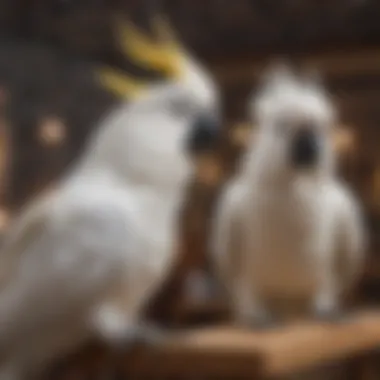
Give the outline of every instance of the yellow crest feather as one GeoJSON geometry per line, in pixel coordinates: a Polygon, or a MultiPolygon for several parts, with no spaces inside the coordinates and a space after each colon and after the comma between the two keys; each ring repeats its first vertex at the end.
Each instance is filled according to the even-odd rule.
{"type": "Polygon", "coordinates": [[[140,96],[145,87],[145,86],[142,82],[138,81],[125,73],[125,72],[108,67],[104,66],[97,71],[98,79],[103,87],[106,88],[117,96],[121,98],[134,99],[140,96]]]}
{"type": "MultiPolygon", "coordinates": [[[[116,34],[120,48],[124,55],[144,68],[151,69],[162,72],[162,74],[172,79],[179,79],[183,74],[183,51],[180,45],[176,40],[167,21],[161,17],[155,18],[153,24],[155,32],[159,38],[157,42],[147,36],[130,22],[117,15],[115,21],[116,34]]],[[[138,97],[149,83],[144,83],[144,79],[138,80],[134,78],[126,72],[106,66],[103,66],[97,70],[98,78],[102,86],[120,98],[133,99],[138,97]]]]}
{"type": "Polygon", "coordinates": [[[142,67],[159,71],[171,78],[177,78],[181,76],[182,72],[182,52],[178,45],[170,36],[168,29],[165,25],[164,21],[156,19],[155,23],[157,32],[166,39],[157,42],[148,37],[129,21],[118,18],[116,24],[119,41],[121,48],[125,55],[137,63],[142,67]]]}

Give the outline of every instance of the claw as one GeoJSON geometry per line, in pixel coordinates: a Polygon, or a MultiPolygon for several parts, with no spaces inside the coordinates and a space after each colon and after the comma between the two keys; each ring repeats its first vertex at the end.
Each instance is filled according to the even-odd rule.
{"type": "Polygon", "coordinates": [[[319,320],[324,322],[333,323],[341,323],[345,322],[349,319],[349,315],[345,312],[339,309],[331,309],[329,310],[317,310],[314,314],[315,318],[319,320]]]}
{"type": "Polygon", "coordinates": [[[253,313],[247,314],[243,316],[241,315],[236,318],[237,324],[241,326],[245,326],[257,330],[264,330],[273,328],[279,325],[279,321],[271,314],[265,311],[258,313],[253,313]]]}
{"type": "Polygon", "coordinates": [[[167,337],[167,333],[162,329],[156,326],[149,324],[141,324],[137,329],[135,344],[139,345],[148,346],[156,346],[164,342],[167,337]]]}
{"type": "Polygon", "coordinates": [[[270,315],[264,315],[266,316],[253,317],[250,322],[250,327],[256,330],[265,330],[274,328],[278,326],[279,322],[277,319],[270,315]]]}

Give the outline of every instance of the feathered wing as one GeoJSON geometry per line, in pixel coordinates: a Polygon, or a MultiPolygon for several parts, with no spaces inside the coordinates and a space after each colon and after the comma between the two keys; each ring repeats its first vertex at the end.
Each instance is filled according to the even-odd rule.
{"type": "Polygon", "coordinates": [[[244,187],[241,183],[237,182],[228,187],[219,202],[212,243],[213,256],[215,267],[226,289],[229,299],[233,316],[236,320],[245,323],[250,320],[253,314],[257,311],[255,301],[252,297],[253,284],[252,283],[251,264],[245,248],[247,235],[244,211],[244,187]]]}
{"type": "MultiPolygon", "coordinates": [[[[119,208],[105,202],[94,205],[73,205],[62,203],[58,196],[52,203],[45,200],[31,207],[15,226],[0,256],[0,261],[3,272],[0,294],[0,352],[6,352],[7,346],[28,336],[26,344],[31,336],[41,335],[38,341],[43,344],[45,336],[50,333],[59,334],[64,330],[66,321],[78,317],[78,307],[82,310],[95,308],[92,303],[101,302],[100,296],[112,291],[112,287],[123,267],[128,249],[127,238],[128,234],[126,221],[119,208]],[[51,331],[44,327],[51,326],[51,331]],[[57,322],[58,329],[53,327],[57,322]]],[[[30,345],[37,344],[32,338],[30,345]]]]}
{"type": "Polygon", "coordinates": [[[343,194],[342,201],[339,208],[337,239],[337,269],[340,282],[343,291],[350,289],[358,279],[364,266],[365,260],[365,253],[367,246],[367,240],[362,213],[356,199],[346,191],[343,194]]]}
{"type": "Polygon", "coordinates": [[[22,257],[22,253],[25,251],[34,237],[39,235],[44,229],[48,214],[47,215],[48,206],[51,200],[51,196],[43,196],[34,202],[14,221],[3,242],[0,252],[0,290],[12,274],[14,267],[22,257]]]}
{"type": "Polygon", "coordinates": [[[211,242],[211,251],[215,269],[219,278],[229,290],[233,287],[237,278],[240,274],[240,268],[242,257],[242,230],[240,210],[238,205],[239,199],[239,188],[232,185],[226,188],[220,197],[217,203],[211,242]]]}

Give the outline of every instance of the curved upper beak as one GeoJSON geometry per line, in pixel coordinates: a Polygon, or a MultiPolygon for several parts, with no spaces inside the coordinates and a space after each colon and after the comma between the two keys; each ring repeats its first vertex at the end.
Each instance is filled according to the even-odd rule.
{"type": "Polygon", "coordinates": [[[220,139],[222,122],[218,116],[213,114],[201,114],[195,121],[191,129],[191,133],[187,142],[187,147],[190,152],[194,154],[202,153],[208,151],[213,150],[216,146],[220,139]]]}
{"type": "Polygon", "coordinates": [[[293,138],[291,145],[291,158],[291,164],[295,167],[310,167],[315,165],[318,163],[320,156],[320,146],[319,137],[316,132],[312,129],[308,128],[302,128],[297,131],[293,138]]]}

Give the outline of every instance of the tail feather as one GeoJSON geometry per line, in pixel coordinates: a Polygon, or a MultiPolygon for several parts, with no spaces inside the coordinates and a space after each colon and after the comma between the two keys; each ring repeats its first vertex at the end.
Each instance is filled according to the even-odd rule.
{"type": "MultiPolygon", "coordinates": [[[[50,197],[43,197],[42,200],[35,202],[26,212],[10,231],[5,241],[0,253],[0,359],[9,349],[9,343],[20,333],[18,321],[16,316],[24,318],[24,313],[21,309],[25,308],[25,304],[18,303],[19,297],[18,293],[19,287],[13,286],[12,281],[15,277],[15,273],[22,255],[26,252],[28,246],[34,242],[43,232],[46,227],[48,206],[47,201],[50,201],[50,197]]],[[[0,364],[0,375],[5,372],[6,375],[9,371],[3,371],[0,364]]],[[[4,378],[0,376],[1,380],[4,378]]]]}
{"type": "Polygon", "coordinates": [[[4,286],[11,276],[13,272],[14,267],[27,247],[35,237],[42,233],[46,225],[46,214],[44,205],[38,202],[31,207],[10,232],[9,236],[6,237],[1,248],[1,254],[0,261],[1,259],[0,274],[0,289],[4,286]]]}

